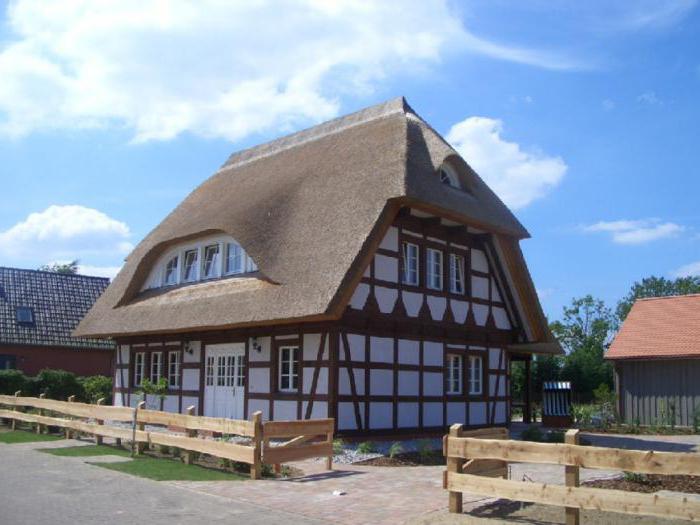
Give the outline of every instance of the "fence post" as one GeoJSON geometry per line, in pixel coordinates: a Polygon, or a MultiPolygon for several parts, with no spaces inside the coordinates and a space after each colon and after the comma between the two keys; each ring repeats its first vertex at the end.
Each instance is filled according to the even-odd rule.
{"type": "Polygon", "coordinates": [[[326,459],[326,470],[332,470],[333,466],[333,449],[332,451],[334,432],[333,433],[334,423],[331,426],[330,430],[327,434],[327,440],[326,438],[327,443],[331,445],[331,451],[330,455],[326,459]]]}
{"type": "MultiPolygon", "coordinates": [[[[72,435],[71,429],[67,426],[65,429],[65,438],[67,439],[71,439],[72,435]]],[[[72,395],[68,397],[67,402],[71,403],[75,401],[75,395],[72,395]]],[[[68,419],[73,419],[69,416],[65,417],[68,419]]]]}
{"type": "MultiPolygon", "coordinates": [[[[138,423],[138,411],[145,409],[146,405],[146,401],[142,401],[138,403],[138,404],[135,416],[137,419],[137,424],[136,426],[137,430],[141,431],[145,430],[145,423],[138,423]]],[[[141,441],[137,441],[137,454],[142,455],[146,447],[147,443],[141,441]]]]}
{"type": "MultiPolygon", "coordinates": [[[[446,458],[447,473],[457,473],[461,472],[464,460],[461,458],[453,458],[448,455],[448,442],[451,436],[452,438],[459,437],[463,427],[462,424],[454,424],[450,427],[449,434],[443,438],[443,453],[446,458]]],[[[449,491],[449,513],[463,513],[463,496],[461,492],[449,491]]]]}
{"type": "MultiPolygon", "coordinates": [[[[568,487],[579,487],[579,466],[575,466],[565,465],[565,485],[568,487]]],[[[579,525],[580,521],[580,510],[576,507],[566,507],[565,510],[566,525],[579,525]]],[[[565,444],[578,445],[580,442],[579,429],[569,429],[565,435],[565,444]]]]}
{"type": "MultiPolygon", "coordinates": [[[[194,453],[191,451],[186,451],[184,457],[184,462],[190,466],[193,462],[194,458],[194,453]]],[[[192,438],[197,437],[198,433],[197,429],[191,430],[193,429],[186,428],[186,436],[192,438]]],[[[188,416],[194,416],[195,407],[193,406],[189,406],[186,411],[188,416]]]]}
{"type": "MultiPolygon", "coordinates": [[[[11,423],[11,430],[15,432],[17,425],[17,421],[14,417],[11,423]]],[[[21,391],[16,391],[14,395],[16,399],[17,398],[20,397],[21,391]]],[[[14,405],[13,411],[21,411],[18,405],[14,405]]]]}
{"type": "MultiPolygon", "coordinates": [[[[36,426],[36,432],[37,434],[41,434],[43,425],[41,423],[37,423],[36,426]]],[[[45,411],[43,409],[39,409],[38,411],[38,415],[43,416],[45,415],[45,411]]],[[[43,393],[39,395],[40,400],[41,399],[45,399],[46,395],[43,393]]]]}
{"type": "MultiPolygon", "coordinates": [[[[96,445],[102,445],[103,443],[103,439],[101,435],[97,434],[94,435],[95,439],[96,445]]],[[[106,398],[101,398],[97,400],[96,405],[100,406],[104,405],[105,399],[106,398]]],[[[102,425],[104,424],[104,420],[100,419],[96,420],[97,425],[102,425]]]]}
{"type": "Polygon", "coordinates": [[[254,463],[251,465],[250,474],[251,479],[261,479],[262,475],[262,444],[263,436],[262,413],[261,411],[255,411],[252,416],[252,421],[254,425],[253,448],[254,446],[254,463]]]}

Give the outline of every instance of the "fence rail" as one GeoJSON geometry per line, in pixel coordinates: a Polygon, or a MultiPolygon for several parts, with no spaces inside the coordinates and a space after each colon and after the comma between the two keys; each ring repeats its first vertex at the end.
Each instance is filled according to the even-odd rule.
{"type": "Polygon", "coordinates": [[[334,419],[262,422],[261,412],[254,413],[251,421],[217,418],[193,415],[193,407],[188,408],[188,415],[143,409],[143,403],[136,409],[128,407],[119,407],[52,400],[32,397],[0,395],[0,418],[11,420],[13,430],[17,421],[36,425],[37,433],[49,426],[63,427],[68,438],[72,431],[93,435],[98,443],[105,437],[134,442],[141,453],[146,445],[159,445],[176,447],[186,451],[185,462],[192,463],[192,452],[202,453],[251,465],[251,478],[258,479],[262,476],[262,463],[274,464],[276,472],[280,470],[281,463],[315,457],[326,457],[326,467],[332,469],[332,444],[334,424],[334,419]],[[228,435],[236,435],[250,438],[249,445],[199,437],[199,432],[210,432],[228,435]],[[183,430],[184,435],[170,432],[154,432],[144,430],[146,424],[183,430]],[[110,425],[111,421],[132,423],[136,429],[110,425]],[[275,446],[270,439],[293,438],[289,441],[275,446]],[[36,413],[23,411],[27,408],[36,409],[36,413]],[[55,413],[49,417],[45,411],[55,413]]]}
{"type": "Polygon", "coordinates": [[[580,467],[620,470],[640,473],[697,475],[700,470],[700,454],[628,450],[578,445],[578,430],[567,431],[565,444],[537,443],[488,438],[486,434],[471,436],[461,430],[461,425],[453,425],[444,440],[444,453],[447,459],[444,486],[449,492],[450,512],[462,512],[461,497],[463,491],[482,495],[566,507],[566,525],[579,525],[579,509],[591,509],[630,514],[643,515],[700,522],[700,502],[684,497],[675,497],[578,486],[580,467]],[[467,467],[475,461],[523,462],[565,465],[565,486],[497,479],[487,479],[482,475],[467,471],[467,467]]]}

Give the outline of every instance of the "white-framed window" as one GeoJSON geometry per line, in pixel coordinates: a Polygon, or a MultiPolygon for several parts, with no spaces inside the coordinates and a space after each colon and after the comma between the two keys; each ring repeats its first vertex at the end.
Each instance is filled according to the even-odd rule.
{"type": "Polygon", "coordinates": [[[226,356],[218,356],[217,361],[217,386],[225,386],[226,378],[226,356]]]}
{"type": "Polygon", "coordinates": [[[137,352],[134,356],[134,386],[141,386],[144,378],[145,366],[145,352],[137,352]]]}
{"type": "Polygon", "coordinates": [[[205,382],[206,386],[214,386],[214,356],[208,356],[206,360],[205,375],[205,382]]]}
{"type": "Polygon", "coordinates": [[[180,385],[180,351],[170,351],[168,354],[168,383],[169,387],[174,388],[178,388],[180,385]]]}
{"type": "Polygon", "coordinates": [[[451,253],[450,256],[450,292],[456,294],[464,294],[465,292],[464,268],[465,270],[464,256],[451,253]]]}
{"type": "Polygon", "coordinates": [[[481,395],[483,392],[483,358],[480,356],[473,356],[469,356],[469,395],[481,395]]]}
{"type": "Polygon", "coordinates": [[[153,383],[157,383],[163,375],[163,352],[152,352],[150,355],[150,381],[153,383]]]}
{"type": "Polygon", "coordinates": [[[190,282],[194,281],[198,279],[198,267],[197,263],[198,259],[198,249],[192,249],[184,252],[183,263],[183,282],[190,282]]]}
{"type": "Polygon", "coordinates": [[[440,250],[428,248],[426,258],[427,256],[427,284],[428,288],[436,290],[442,290],[443,286],[443,252],[440,250]]]}
{"type": "Polygon", "coordinates": [[[203,279],[218,277],[220,270],[220,244],[212,244],[204,247],[202,275],[203,279]]]}
{"type": "Polygon", "coordinates": [[[462,355],[456,355],[452,354],[447,356],[446,393],[452,395],[462,394],[463,390],[463,367],[464,359],[462,355]]]}
{"type": "Polygon", "coordinates": [[[236,367],[235,386],[240,387],[244,387],[245,369],[245,365],[244,356],[238,355],[236,357],[236,367]]]}
{"type": "Polygon", "coordinates": [[[165,285],[170,285],[177,284],[178,280],[178,265],[179,257],[180,256],[176,255],[168,260],[165,267],[163,281],[165,285]]]}
{"type": "Polygon", "coordinates": [[[443,164],[439,169],[439,176],[442,183],[455,188],[460,188],[459,180],[457,175],[453,168],[447,164],[443,164]]]}
{"type": "Polygon", "coordinates": [[[402,246],[402,282],[405,284],[417,286],[419,283],[419,249],[418,245],[408,242],[404,242],[402,246]]]}
{"type": "Polygon", "coordinates": [[[241,246],[236,243],[226,243],[226,253],[225,274],[232,274],[243,273],[245,269],[245,253],[241,247],[241,246]]]}
{"type": "Polygon", "coordinates": [[[298,370],[299,364],[298,362],[299,346],[283,346],[279,348],[279,390],[285,392],[297,391],[298,387],[298,370]]]}

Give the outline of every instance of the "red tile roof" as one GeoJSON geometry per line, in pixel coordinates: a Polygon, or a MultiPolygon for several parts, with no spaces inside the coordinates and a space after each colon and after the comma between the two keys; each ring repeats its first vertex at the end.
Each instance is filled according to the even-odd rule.
{"type": "Polygon", "coordinates": [[[692,357],[700,358],[700,294],[641,299],[635,302],[627,318],[612,343],[606,355],[607,359],[642,359],[692,357]]]}

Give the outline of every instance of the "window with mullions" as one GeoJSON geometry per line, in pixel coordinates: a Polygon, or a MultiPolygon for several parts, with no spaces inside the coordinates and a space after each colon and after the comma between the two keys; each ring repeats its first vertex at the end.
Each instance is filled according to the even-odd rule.
{"type": "Polygon", "coordinates": [[[226,374],[226,356],[218,356],[217,363],[217,386],[225,386],[226,374]]]}
{"type": "Polygon", "coordinates": [[[175,256],[166,263],[165,272],[163,279],[165,285],[170,285],[177,284],[178,279],[177,277],[179,256],[175,256]]]}
{"type": "Polygon", "coordinates": [[[176,388],[180,386],[180,351],[170,351],[168,355],[168,385],[172,388],[176,388]]]}
{"type": "Polygon", "coordinates": [[[197,270],[198,250],[196,249],[194,250],[189,250],[184,253],[183,274],[183,281],[188,282],[197,280],[197,270]]]}
{"type": "Polygon", "coordinates": [[[214,245],[209,245],[204,248],[203,267],[203,279],[218,277],[220,269],[219,252],[219,244],[212,244],[214,245]]]}
{"type": "Polygon", "coordinates": [[[404,242],[402,245],[402,283],[409,285],[417,286],[419,283],[419,249],[417,245],[409,242],[404,242]]]}
{"type": "Polygon", "coordinates": [[[214,386],[214,356],[208,356],[206,360],[206,365],[205,382],[206,386],[214,386]]]}
{"type": "Polygon", "coordinates": [[[279,390],[285,392],[297,391],[298,387],[298,354],[299,348],[295,346],[284,346],[279,348],[279,390]]]}
{"type": "Polygon", "coordinates": [[[428,248],[427,251],[427,284],[428,288],[436,290],[442,290],[443,286],[443,252],[439,250],[428,248]]]}
{"type": "Polygon", "coordinates": [[[469,356],[469,395],[481,395],[483,392],[483,360],[481,356],[469,356]]]}
{"type": "Polygon", "coordinates": [[[452,395],[462,394],[463,390],[463,364],[464,360],[462,355],[447,355],[447,364],[446,385],[445,390],[447,394],[452,395]]]}
{"type": "Polygon", "coordinates": [[[456,294],[465,294],[464,261],[464,257],[456,254],[450,254],[450,292],[456,294]]]}
{"type": "Polygon", "coordinates": [[[144,378],[145,366],[145,352],[139,352],[135,353],[134,360],[134,386],[141,386],[144,378]]]}
{"type": "Polygon", "coordinates": [[[152,352],[150,356],[150,381],[153,383],[157,383],[160,379],[163,374],[163,352],[152,352]]]}

